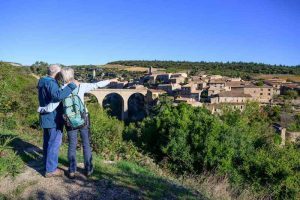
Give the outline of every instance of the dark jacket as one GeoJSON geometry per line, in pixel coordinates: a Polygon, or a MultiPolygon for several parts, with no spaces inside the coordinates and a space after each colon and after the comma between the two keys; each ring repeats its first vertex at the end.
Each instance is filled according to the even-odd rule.
{"type": "MultiPolygon", "coordinates": [[[[71,93],[76,87],[77,86],[73,83],[68,84],[68,86],[62,89],[60,89],[58,83],[54,78],[48,76],[40,79],[38,85],[38,94],[39,104],[42,108],[50,103],[54,103],[59,102],[71,94],[71,93]]],[[[60,128],[63,126],[63,122],[62,113],[63,115],[62,105],[60,105],[56,110],[50,113],[41,113],[40,116],[40,126],[43,128],[60,128]]]]}

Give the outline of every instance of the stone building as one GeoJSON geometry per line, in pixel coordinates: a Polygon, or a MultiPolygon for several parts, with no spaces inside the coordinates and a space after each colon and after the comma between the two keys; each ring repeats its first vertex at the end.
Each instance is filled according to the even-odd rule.
{"type": "Polygon", "coordinates": [[[229,91],[224,91],[226,92],[222,92],[210,98],[211,103],[215,104],[224,103],[240,103],[244,104],[248,101],[254,100],[253,99],[253,97],[249,94],[244,94],[243,92],[229,91]]]}
{"type": "Polygon", "coordinates": [[[226,86],[228,89],[228,91],[239,92],[244,92],[244,87],[248,84],[250,83],[243,81],[228,81],[227,83],[226,81],[226,86]]]}
{"type": "Polygon", "coordinates": [[[279,79],[269,79],[264,81],[265,84],[273,87],[273,93],[277,95],[278,95],[282,94],[280,93],[282,84],[287,82],[285,81],[287,80],[279,79]]]}
{"type": "Polygon", "coordinates": [[[197,84],[196,84],[192,82],[191,83],[181,86],[181,90],[179,92],[180,97],[191,98],[197,101],[200,101],[200,97],[202,90],[198,90],[197,88],[197,84]]]}
{"type": "Polygon", "coordinates": [[[159,84],[157,87],[157,89],[166,91],[168,94],[172,95],[175,91],[176,90],[180,90],[181,86],[178,84],[174,84],[170,83],[172,84],[159,84]]]}
{"type": "Polygon", "coordinates": [[[163,83],[169,83],[169,80],[171,76],[171,73],[166,73],[164,74],[157,74],[156,77],[156,82],[163,83]]]}
{"type": "Polygon", "coordinates": [[[254,98],[252,99],[261,103],[269,103],[273,96],[273,87],[272,87],[268,85],[258,86],[253,84],[249,84],[244,87],[244,92],[245,94],[249,94],[254,98]]]}
{"type": "Polygon", "coordinates": [[[172,83],[178,83],[176,84],[184,83],[186,78],[186,77],[181,76],[177,77],[173,77],[171,76],[170,80],[169,78],[171,84],[172,83]]]}
{"type": "Polygon", "coordinates": [[[147,91],[146,98],[147,102],[151,102],[155,100],[156,99],[158,99],[160,95],[166,94],[166,91],[162,90],[152,89],[148,89],[147,91]]]}
{"type": "Polygon", "coordinates": [[[120,89],[124,88],[127,83],[128,85],[128,81],[124,81],[126,82],[110,82],[110,85],[109,83],[108,88],[119,89],[120,89]]]}
{"type": "Polygon", "coordinates": [[[221,79],[211,79],[208,83],[207,85],[212,89],[219,90],[225,89],[226,84],[225,80],[221,79]]]}

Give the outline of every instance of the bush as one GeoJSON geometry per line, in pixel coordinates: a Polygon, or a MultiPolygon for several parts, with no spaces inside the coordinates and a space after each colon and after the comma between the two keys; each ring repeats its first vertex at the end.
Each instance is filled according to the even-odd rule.
{"type": "Polygon", "coordinates": [[[21,168],[22,169],[24,165],[21,158],[18,156],[17,156],[15,152],[14,153],[10,146],[10,144],[14,138],[12,137],[4,138],[0,137],[0,177],[3,176],[9,175],[14,176],[21,172],[21,168]]]}
{"type": "Polygon", "coordinates": [[[94,151],[104,156],[112,156],[116,154],[122,145],[122,133],[124,129],[124,124],[120,121],[115,118],[108,116],[108,114],[97,104],[89,104],[88,109],[90,114],[91,122],[91,140],[92,146],[94,151]]]}
{"type": "Polygon", "coordinates": [[[138,153],[138,149],[134,146],[132,142],[126,142],[123,140],[124,122],[120,121],[114,117],[109,116],[106,111],[101,108],[98,103],[89,103],[88,108],[90,114],[91,122],[91,141],[93,149],[96,153],[102,155],[104,158],[113,160],[118,159],[124,159],[132,161],[137,162],[137,160],[141,159],[141,154],[138,153]]]}
{"type": "Polygon", "coordinates": [[[298,92],[294,90],[288,90],[284,96],[285,99],[296,99],[298,96],[298,92]]]}
{"type": "Polygon", "coordinates": [[[0,76],[0,113],[0,121],[1,125],[9,129],[17,129],[19,125],[26,124],[26,120],[28,116],[33,115],[37,115],[36,110],[38,106],[37,97],[37,91],[36,86],[38,81],[29,74],[27,69],[23,67],[12,66],[6,63],[0,62],[0,69],[1,67],[0,76]]]}
{"type": "Polygon", "coordinates": [[[152,118],[147,118],[136,126],[130,125],[125,131],[126,137],[133,140],[142,148],[146,151],[151,152],[159,163],[164,163],[174,172],[179,174],[186,173],[200,173],[208,171],[217,172],[221,175],[228,176],[232,185],[242,188],[249,185],[261,196],[267,195],[277,199],[295,199],[299,197],[299,170],[300,154],[296,147],[290,146],[283,148],[274,143],[275,134],[269,124],[268,116],[262,112],[258,104],[253,103],[246,106],[246,108],[243,112],[236,110],[224,109],[223,115],[219,116],[212,115],[209,111],[203,108],[198,108],[192,107],[186,104],[179,104],[177,107],[169,105],[160,106],[161,110],[152,118]]]}

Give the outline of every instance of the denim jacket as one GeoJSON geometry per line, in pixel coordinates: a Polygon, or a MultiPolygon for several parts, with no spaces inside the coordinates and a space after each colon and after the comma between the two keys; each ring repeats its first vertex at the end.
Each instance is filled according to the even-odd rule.
{"type": "MultiPolygon", "coordinates": [[[[87,93],[98,88],[104,87],[108,85],[111,82],[108,80],[103,80],[105,81],[100,81],[96,83],[81,83],[79,87],[78,88],[78,95],[82,102],[85,106],[86,112],[88,112],[87,108],[84,102],[84,97],[85,93],[87,93]]],[[[45,107],[39,107],[38,110],[39,113],[50,112],[52,112],[59,106],[60,102],[56,102],[58,103],[51,103],[49,104],[45,107]]],[[[65,85],[61,88],[63,88],[67,87],[67,85],[65,85]]]]}
{"type": "MultiPolygon", "coordinates": [[[[71,94],[71,93],[76,87],[75,83],[71,83],[62,89],[61,90],[58,84],[58,82],[53,78],[48,76],[40,79],[38,85],[38,92],[39,106],[43,107],[49,104],[50,103],[54,103],[59,102],[71,94]]],[[[62,111],[62,107],[60,104],[53,112],[47,113],[40,113],[40,126],[43,128],[61,128],[63,125],[62,111]]]]}

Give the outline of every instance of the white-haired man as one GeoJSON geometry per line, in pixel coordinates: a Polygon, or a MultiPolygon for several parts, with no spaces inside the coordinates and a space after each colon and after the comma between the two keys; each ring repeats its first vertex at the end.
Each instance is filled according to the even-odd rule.
{"type": "MultiPolygon", "coordinates": [[[[58,106],[54,111],[47,113],[40,113],[40,124],[43,129],[44,134],[43,137],[43,156],[45,168],[45,177],[51,177],[63,175],[61,171],[57,169],[58,163],[58,157],[60,145],[61,145],[63,128],[62,107],[58,106]]],[[[51,103],[59,102],[71,94],[73,90],[77,87],[75,83],[71,83],[62,89],[60,89],[59,85],[56,79],[55,79],[61,69],[60,65],[55,64],[49,66],[47,70],[48,75],[40,79],[38,85],[38,97],[40,106],[45,106],[51,103]]]]}

